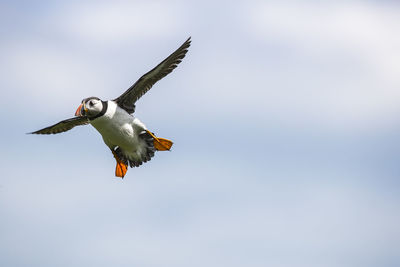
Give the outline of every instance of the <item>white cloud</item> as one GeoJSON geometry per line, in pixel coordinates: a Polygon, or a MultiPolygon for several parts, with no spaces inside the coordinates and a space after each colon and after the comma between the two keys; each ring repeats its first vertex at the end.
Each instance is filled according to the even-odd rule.
{"type": "MultiPolygon", "coordinates": [[[[97,93],[102,94],[107,86],[107,79],[104,79],[105,70],[79,53],[74,53],[67,49],[64,49],[45,42],[39,42],[36,40],[26,40],[26,42],[10,42],[5,49],[9,52],[4,57],[6,60],[0,64],[1,69],[7,74],[7,78],[3,82],[9,88],[13,88],[7,96],[12,98],[17,94],[26,96],[18,101],[18,105],[23,106],[31,106],[32,110],[41,109],[42,112],[53,110],[61,113],[71,109],[71,104],[78,104],[83,97],[97,93]],[[38,105],[32,105],[32,103],[38,103],[38,105]]],[[[71,110],[71,117],[73,114],[73,110],[71,110]]]]}
{"type": "Polygon", "coordinates": [[[179,23],[180,11],[178,6],[172,3],[160,1],[154,2],[102,2],[95,5],[91,4],[79,4],[59,11],[56,15],[56,21],[58,21],[58,26],[69,35],[80,40],[88,42],[97,45],[121,43],[137,39],[154,37],[167,36],[179,29],[179,23]]]}
{"type": "MultiPolygon", "coordinates": [[[[313,114],[304,114],[307,116],[320,115],[331,122],[344,123],[348,125],[375,123],[384,118],[394,118],[399,111],[400,98],[400,37],[397,32],[400,27],[400,20],[397,6],[384,5],[362,2],[306,2],[260,2],[248,9],[247,19],[247,29],[255,39],[265,44],[277,43],[289,52],[297,62],[291,61],[286,70],[287,80],[282,80],[283,84],[291,80],[297,82],[291,93],[298,93],[299,97],[295,99],[291,106],[301,112],[308,110],[313,114]]],[[[290,92],[283,90],[282,98],[286,99],[290,92]]],[[[286,71],[282,69],[281,76],[286,71]]]]}

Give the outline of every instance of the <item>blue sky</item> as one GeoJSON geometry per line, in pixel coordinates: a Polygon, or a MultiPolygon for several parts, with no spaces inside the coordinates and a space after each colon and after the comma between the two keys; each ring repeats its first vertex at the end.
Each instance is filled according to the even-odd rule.
{"type": "Polygon", "coordinates": [[[400,196],[399,192],[400,126],[400,5],[394,1],[304,1],[145,1],[35,1],[3,1],[0,5],[2,110],[0,197],[0,266],[288,266],[398,266],[400,262],[400,196]],[[155,85],[137,104],[136,114],[155,134],[175,141],[172,152],[160,152],[149,162],[139,168],[129,169],[124,181],[114,177],[114,159],[98,133],[90,126],[76,128],[67,133],[51,136],[33,136],[24,134],[72,116],[81,99],[94,95],[104,99],[115,98],[179,46],[188,36],[192,36],[192,45],[187,56],[175,71],[155,85]]]}

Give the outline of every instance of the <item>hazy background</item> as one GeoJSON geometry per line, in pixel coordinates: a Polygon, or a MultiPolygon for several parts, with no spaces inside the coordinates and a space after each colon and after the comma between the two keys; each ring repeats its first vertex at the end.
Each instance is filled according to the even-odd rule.
{"type": "Polygon", "coordinates": [[[184,1],[1,1],[0,6],[1,137],[0,210],[0,266],[240,266],[309,267],[400,266],[400,5],[398,1],[184,1]],[[99,135],[91,126],[76,128],[67,133],[51,136],[33,136],[24,134],[72,117],[82,98],[94,95],[106,100],[117,97],[143,74],[152,68],[177,48],[191,35],[192,45],[187,56],[175,71],[158,83],[138,102],[136,115],[156,134],[175,141],[172,152],[160,152],[148,163],[128,171],[124,181],[114,177],[115,160],[99,135]]]}

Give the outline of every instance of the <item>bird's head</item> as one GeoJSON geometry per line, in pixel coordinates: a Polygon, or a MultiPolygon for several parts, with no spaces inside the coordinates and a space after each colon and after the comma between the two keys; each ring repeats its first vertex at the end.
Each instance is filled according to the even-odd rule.
{"type": "Polygon", "coordinates": [[[95,97],[90,97],[82,100],[81,104],[80,104],[75,113],[75,116],[87,116],[88,118],[97,116],[102,110],[103,108],[103,103],[99,98],[95,97]]]}

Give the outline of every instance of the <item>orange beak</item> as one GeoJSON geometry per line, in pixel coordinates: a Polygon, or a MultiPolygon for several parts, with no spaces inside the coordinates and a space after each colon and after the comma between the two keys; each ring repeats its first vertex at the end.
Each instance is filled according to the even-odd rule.
{"type": "Polygon", "coordinates": [[[80,104],[75,113],[75,116],[82,116],[82,115],[84,112],[84,105],[82,104],[80,104]]]}

